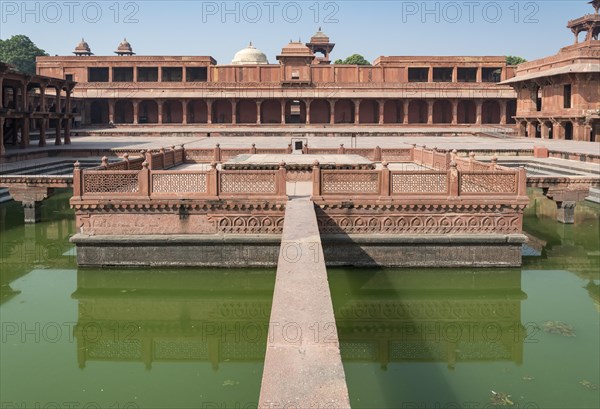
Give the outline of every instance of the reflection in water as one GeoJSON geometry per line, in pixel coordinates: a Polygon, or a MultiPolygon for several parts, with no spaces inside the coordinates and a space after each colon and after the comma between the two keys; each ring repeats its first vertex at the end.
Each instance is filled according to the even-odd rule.
{"type": "Polygon", "coordinates": [[[74,215],[69,206],[70,191],[60,190],[49,199],[45,200],[42,209],[43,223],[23,225],[23,210],[20,204],[15,202],[0,206],[0,263],[2,267],[0,271],[0,305],[20,293],[11,288],[10,283],[28,273],[34,268],[71,268],[75,261],[73,256],[65,256],[73,246],[69,242],[69,237],[74,231],[74,215]]]}
{"type": "Polygon", "coordinates": [[[203,271],[132,271],[80,269],[77,274],[77,291],[71,296],[78,301],[78,317],[75,331],[79,366],[83,368],[88,361],[142,361],[149,370],[154,362],[201,361],[210,362],[216,371],[220,362],[264,362],[274,280],[273,272],[264,270],[260,272],[223,270],[203,271]]]}
{"type": "Polygon", "coordinates": [[[386,270],[363,275],[365,279],[353,280],[351,276],[354,272],[331,272],[335,313],[338,325],[341,351],[345,362],[367,360],[379,362],[384,370],[390,362],[444,362],[451,370],[458,362],[477,361],[511,361],[521,364],[523,357],[523,347],[526,331],[521,322],[521,302],[527,295],[521,291],[521,270],[481,270],[467,271],[445,270],[386,270]]]}

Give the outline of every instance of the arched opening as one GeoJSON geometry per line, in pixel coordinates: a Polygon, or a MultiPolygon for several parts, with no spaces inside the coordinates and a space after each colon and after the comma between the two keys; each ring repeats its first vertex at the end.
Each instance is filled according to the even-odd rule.
{"type": "Polygon", "coordinates": [[[295,124],[306,123],[306,106],[303,100],[290,100],[286,102],[285,117],[286,123],[295,124]]]}
{"type": "Polygon", "coordinates": [[[325,124],[330,122],[330,103],[326,100],[313,100],[310,105],[310,124],[325,124]]]}
{"type": "Polygon", "coordinates": [[[408,114],[408,119],[409,123],[413,124],[426,123],[428,122],[428,106],[426,101],[422,100],[413,100],[409,103],[408,114]]]}
{"type": "Polygon", "coordinates": [[[367,99],[360,102],[359,117],[359,123],[364,123],[373,124],[379,122],[379,105],[378,101],[374,100],[367,99]]]}
{"type": "MultiPolygon", "coordinates": [[[[90,109],[90,120],[91,124],[108,124],[109,120],[109,112],[108,101],[104,100],[95,100],[91,102],[90,109]]],[[[48,108],[49,110],[53,108],[54,104],[48,108]]]]}
{"type": "Polygon", "coordinates": [[[355,112],[355,108],[353,102],[347,99],[342,100],[338,100],[335,104],[335,114],[334,123],[342,123],[350,124],[354,123],[355,112]]]}
{"type": "Polygon", "coordinates": [[[384,123],[386,124],[399,123],[403,123],[404,116],[403,109],[403,105],[402,101],[394,100],[387,100],[384,105],[384,123]]]}
{"type": "Polygon", "coordinates": [[[224,99],[220,99],[213,102],[212,111],[212,117],[213,115],[212,122],[215,123],[232,123],[232,107],[230,101],[224,99]]]}
{"type": "Polygon", "coordinates": [[[114,113],[114,122],[117,124],[132,124],[134,121],[133,105],[132,101],[128,100],[119,100],[115,102],[114,113]]]}
{"type": "Polygon", "coordinates": [[[452,122],[452,105],[450,101],[446,100],[439,100],[434,102],[433,109],[433,123],[438,124],[448,124],[452,122]]]}
{"type": "Polygon", "coordinates": [[[499,124],[501,118],[500,110],[500,106],[498,101],[485,101],[482,105],[482,124],[499,124]]]}
{"type": "Polygon", "coordinates": [[[600,121],[596,121],[598,122],[594,122],[591,124],[590,137],[590,141],[593,142],[597,142],[598,140],[598,136],[600,132],[600,121]]]}
{"type": "Polygon", "coordinates": [[[256,100],[251,100],[245,99],[243,100],[239,100],[236,105],[236,113],[237,123],[244,124],[255,124],[257,121],[257,113],[256,100]]]}
{"type": "Polygon", "coordinates": [[[569,122],[566,122],[564,126],[565,130],[565,140],[573,140],[573,126],[572,122],[568,121],[569,122]]]}
{"type": "Polygon", "coordinates": [[[166,100],[163,105],[163,111],[162,115],[163,123],[183,123],[183,115],[182,105],[180,101],[174,100],[166,100]]]}
{"type": "Polygon", "coordinates": [[[461,124],[476,124],[476,106],[474,102],[469,100],[462,100],[458,102],[457,117],[457,122],[461,124]]]}
{"type": "Polygon", "coordinates": [[[142,124],[145,123],[158,123],[158,107],[157,103],[153,100],[145,100],[140,103],[138,110],[139,119],[138,117],[138,123],[142,124]]]}
{"type": "Polygon", "coordinates": [[[261,123],[266,124],[277,124],[281,123],[281,105],[279,100],[272,99],[268,99],[263,101],[261,105],[261,123]]]}
{"type": "Polygon", "coordinates": [[[187,119],[188,123],[208,123],[207,111],[208,113],[206,101],[201,100],[190,100],[187,105],[187,119]]]}

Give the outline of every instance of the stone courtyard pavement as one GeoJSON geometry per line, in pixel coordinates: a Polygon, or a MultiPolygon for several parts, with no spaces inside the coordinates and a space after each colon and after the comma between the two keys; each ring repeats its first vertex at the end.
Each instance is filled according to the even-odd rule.
{"type": "Polygon", "coordinates": [[[443,149],[474,150],[532,150],[534,146],[545,146],[551,150],[564,152],[593,154],[600,155],[600,143],[572,141],[531,139],[519,137],[496,138],[487,136],[360,136],[355,138],[347,137],[308,136],[304,138],[300,133],[297,137],[285,136],[224,136],[220,137],[190,136],[72,136],[72,145],[64,145],[58,146],[50,145],[41,149],[35,146],[25,149],[19,149],[8,145],[7,154],[19,152],[24,153],[58,150],[62,151],[69,150],[116,149],[154,149],[176,145],[185,145],[186,147],[211,148],[218,144],[223,148],[237,147],[241,148],[250,147],[252,143],[261,148],[272,148],[285,147],[294,140],[300,140],[307,141],[310,147],[337,147],[341,144],[348,148],[354,147],[371,148],[378,146],[385,148],[408,146],[414,144],[443,149]]]}

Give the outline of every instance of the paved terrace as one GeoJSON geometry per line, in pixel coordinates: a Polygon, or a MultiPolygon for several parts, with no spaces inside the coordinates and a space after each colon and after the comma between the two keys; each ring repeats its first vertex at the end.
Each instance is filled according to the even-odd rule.
{"type": "MultiPolygon", "coordinates": [[[[312,147],[338,147],[342,143],[347,147],[358,147],[371,148],[378,146],[385,148],[401,147],[416,144],[441,149],[475,151],[533,151],[534,146],[546,146],[549,150],[565,153],[600,155],[600,143],[575,141],[534,139],[518,137],[497,138],[488,136],[427,136],[423,135],[407,136],[373,136],[353,138],[349,136],[305,136],[303,129],[293,136],[237,136],[217,137],[195,136],[178,136],[176,131],[172,129],[172,133],[167,133],[163,136],[122,136],[118,133],[107,132],[106,136],[73,136],[71,145],[36,147],[21,149],[10,146],[7,147],[7,154],[33,154],[59,152],[80,151],[121,149],[126,150],[158,149],[165,146],[178,145],[203,148],[212,147],[219,143],[223,148],[246,147],[252,143],[261,148],[285,148],[294,139],[305,141],[312,147]]],[[[248,134],[252,135],[252,130],[248,129],[248,134]]]]}

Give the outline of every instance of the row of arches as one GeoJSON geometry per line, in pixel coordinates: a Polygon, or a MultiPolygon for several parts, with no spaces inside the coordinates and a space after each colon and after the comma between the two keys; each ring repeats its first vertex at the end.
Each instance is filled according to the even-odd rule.
{"type": "Polygon", "coordinates": [[[388,100],[382,101],[367,99],[358,101],[349,99],[332,100],[316,99],[311,101],[299,100],[281,100],[275,99],[263,100],[245,99],[236,101],[225,99],[210,101],[200,99],[182,100],[167,100],[160,102],[153,100],[143,100],[139,101],[123,99],[114,101],[110,100],[93,100],[90,106],[90,118],[92,124],[105,124],[111,122],[118,124],[150,123],[175,124],[211,123],[260,124],[304,123],[309,124],[436,124],[494,124],[513,123],[512,118],[516,110],[515,101],[504,101],[490,100],[479,102],[472,100],[388,100]]]}

